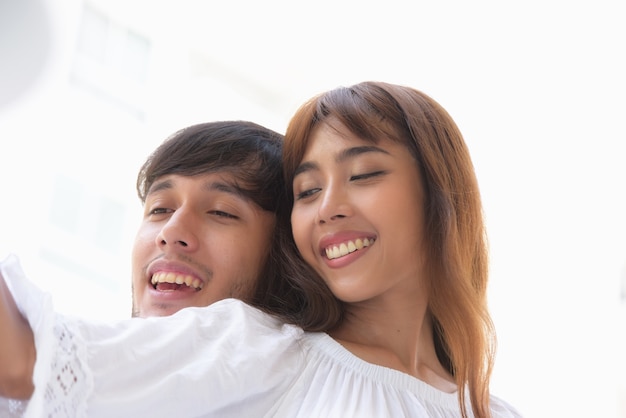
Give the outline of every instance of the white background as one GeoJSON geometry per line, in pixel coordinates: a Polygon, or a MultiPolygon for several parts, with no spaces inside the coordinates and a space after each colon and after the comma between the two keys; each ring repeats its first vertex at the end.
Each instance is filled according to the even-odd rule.
{"type": "Polygon", "coordinates": [[[22,0],[30,20],[11,19],[11,0],[0,0],[0,255],[17,252],[28,274],[41,286],[51,292],[58,310],[97,317],[130,315],[129,252],[141,208],[133,190],[136,173],[147,154],[171,132],[193,123],[221,119],[250,119],[282,132],[296,107],[318,91],[366,80],[380,80],[413,86],[436,98],[451,114],[465,135],[476,166],[484,200],[492,257],[490,302],[499,337],[499,347],[491,390],[516,406],[527,417],[626,417],[624,374],[626,370],[626,302],[623,295],[626,264],[626,115],[625,14],[618,1],[476,1],[402,2],[342,1],[292,2],[266,1],[138,1],[22,0]],[[76,81],[75,73],[103,78],[76,55],[84,4],[110,18],[122,38],[126,27],[150,40],[144,84],[135,90],[109,71],[97,92],[76,81]],[[61,178],[66,178],[83,192],[73,234],[50,223],[61,178]],[[116,249],[104,251],[91,243],[100,221],[119,234],[116,249]],[[104,221],[95,215],[102,199],[121,204],[123,216],[104,221]]]}

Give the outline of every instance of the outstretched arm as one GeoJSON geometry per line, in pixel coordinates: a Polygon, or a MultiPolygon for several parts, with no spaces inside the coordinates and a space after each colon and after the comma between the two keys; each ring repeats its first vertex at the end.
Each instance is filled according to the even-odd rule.
{"type": "Polygon", "coordinates": [[[0,273],[0,392],[0,396],[15,399],[29,399],[34,390],[32,379],[36,356],[35,346],[33,333],[27,320],[21,315],[4,279],[0,273]]]}

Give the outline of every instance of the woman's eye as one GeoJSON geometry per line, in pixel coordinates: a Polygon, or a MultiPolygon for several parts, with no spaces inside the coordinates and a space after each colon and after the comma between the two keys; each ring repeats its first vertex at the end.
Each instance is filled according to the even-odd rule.
{"type": "Polygon", "coordinates": [[[307,198],[313,195],[321,190],[322,189],[316,188],[312,188],[314,189],[310,189],[297,193],[296,196],[296,200],[299,200],[307,198]]]}
{"type": "Polygon", "coordinates": [[[380,170],[382,171],[378,171],[361,174],[351,176],[349,181],[355,181],[367,179],[385,174],[385,171],[380,170]]]}

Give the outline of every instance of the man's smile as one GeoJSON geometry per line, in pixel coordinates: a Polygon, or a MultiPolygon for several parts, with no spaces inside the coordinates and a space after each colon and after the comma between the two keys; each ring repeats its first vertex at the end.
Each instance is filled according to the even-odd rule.
{"type": "Polygon", "coordinates": [[[192,289],[201,290],[204,284],[201,280],[192,276],[188,275],[171,272],[157,272],[151,277],[151,282],[155,289],[164,291],[173,290],[178,290],[181,285],[185,285],[192,289]]]}

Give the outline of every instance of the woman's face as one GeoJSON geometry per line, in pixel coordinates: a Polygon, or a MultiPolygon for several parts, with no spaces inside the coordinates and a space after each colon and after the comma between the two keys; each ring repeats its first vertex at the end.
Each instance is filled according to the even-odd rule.
{"type": "Polygon", "coordinates": [[[294,204],[291,218],[295,242],[304,259],[321,275],[335,295],[342,301],[353,303],[400,297],[415,297],[418,293],[424,297],[422,276],[424,251],[423,231],[424,225],[424,193],[417,165],[406,146],[384,139],[375,144],[357,137],[343,128],[339,132],[324,124],[315,130],[294,178],[294,204]]]}

